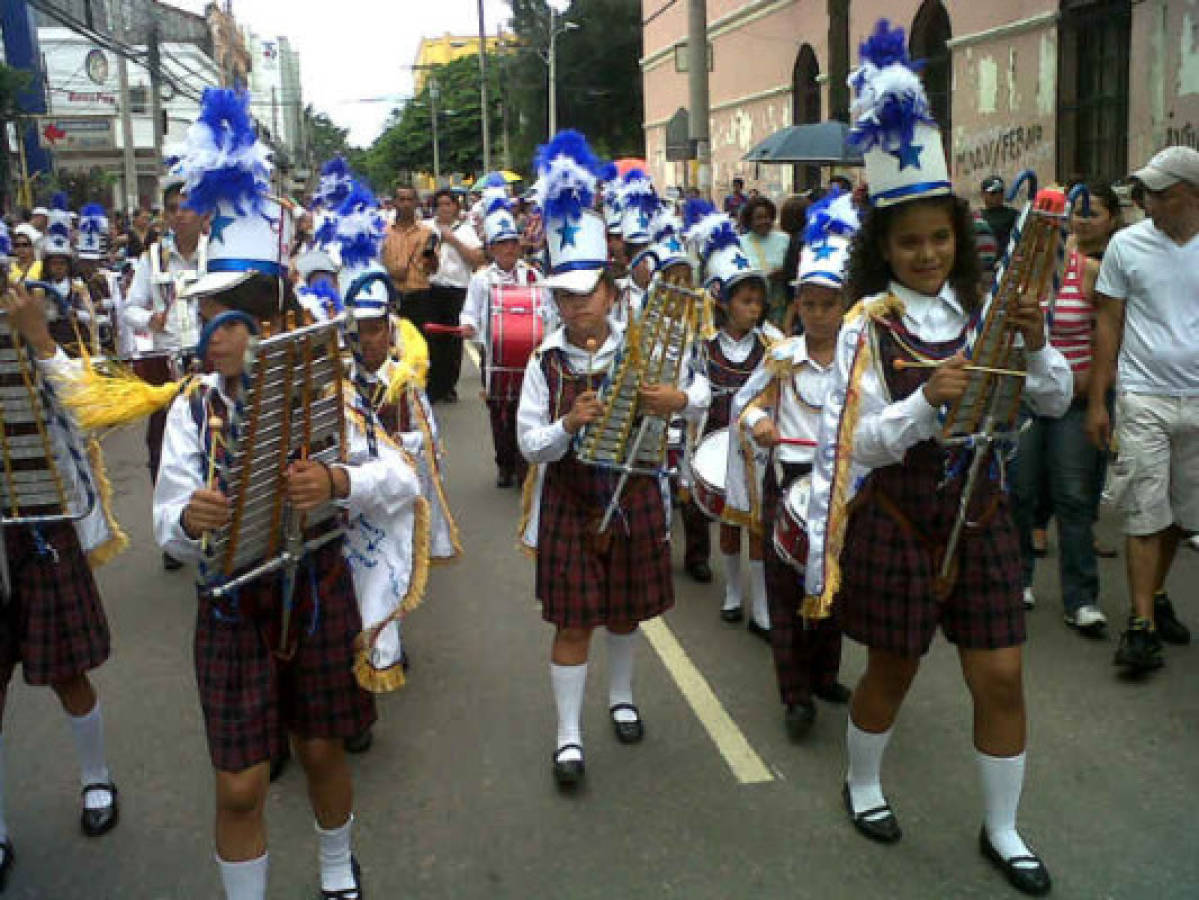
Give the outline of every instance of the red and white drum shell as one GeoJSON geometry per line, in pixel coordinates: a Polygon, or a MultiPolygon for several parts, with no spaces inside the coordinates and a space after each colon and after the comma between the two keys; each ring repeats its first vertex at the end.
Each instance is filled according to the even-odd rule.
{"type": "Polygon", "coordinates": [[[729,447],[729,430],[725,428],[712,431],[699,442],[694,451],[691,462],[691,491],[693,499],[705,514],[714,519],[720,520],[723,516],[726,504],[726,483],[729,447]]]}
{"type": "Polygon", "coordinates": [[[544,289],[537,286],[494,285],[491,294],[488,355],[485,372],[488,398],[510,400],[519,398],[524,371],[529,359],[544,338],[544,323],[543,310],[548,298],[544,289]]]}
{"type": "Polygon", "coordinates": [[[811,490],[811,480],[809,475],[795,480],[789,488],[778,509],[774,526],[773,541],[776,551],[782,559],[801,573],[805,572],[808,557],[809,541],[807,530],[807,516],[811,490]]]}

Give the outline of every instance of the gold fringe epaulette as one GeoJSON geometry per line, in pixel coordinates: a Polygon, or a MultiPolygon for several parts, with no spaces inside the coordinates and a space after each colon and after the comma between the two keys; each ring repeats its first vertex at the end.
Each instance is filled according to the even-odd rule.
{"type": "Polygon", "coordinates": [[[108,476],[100,443],[94,437],[88,440],[87,455],[89,464],[98,495],[98,500],[110,536],[106,541],[89,551],[87,556],[90,567],[95,569],[114,559],[126,550],[130,544],[129,536],[122,529],[112,509],[113,488],[108,476]]]}
{"type": "Polygon", "coordinates": [[[200,380],[189,376],[179,381],[153,386],[139,377],[121,363],[107,362],[100,367],[85,358],[77,371],[63,377],[63,396],[64,402],[82,428],[89,431],[123,426],[139,421],[169,406],[178,395],[188,393],[198,387],[200,380]]]}
{"type": "Polygon", "coordinates": [[[427,341],[417,328],[408,319],[400,319],[398,333],[399,339],[395,348],[395,362],[385,396],[385,402],[395,403],[406,388],[413,386],[421,390],[425,388],[430,363],[427,341]]]}

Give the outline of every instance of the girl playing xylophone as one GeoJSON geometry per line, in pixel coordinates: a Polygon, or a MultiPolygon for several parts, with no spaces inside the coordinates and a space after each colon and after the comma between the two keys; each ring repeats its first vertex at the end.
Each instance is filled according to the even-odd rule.
{"type": "Polygon", "coordinates": [[[813,695],[831,703],[846,703],[850,691],[837,681],[841,652],[841,633],[833,617],[806,629],[800,615],[803,598],[802,572],[807,560],[806,524],[801,517],[824,403],[831,383],[833,357],[844,307],[842,287],[850,240],[860,224],[849,195],[835,191],[809,209],[805,242],[798,269],[796,306],[804,333],[771,346],[762,364],[733,401],[733,418],[740,432],[729,450],[728,507],[747,517],[760,532],[765,546],[766,584],[770,610],[772,651],[781,699],[785,707],[784,725],[793,741],[805,736],[817,718],[813,695]],[[758,490],[752,441],[773,456],[758,490]]]}
{"type": "MultiPolygon", "coordinates": [[[[580,720],[592,630],[606,628],[609,666],[609,706],[616,737],[625,744],[640,741],[645,730],[632,694],[633,648],[639,622],[661,615],[674,604],[665,504],[656,474],[630,474],[620,497],[618,513],[601,533],[600,524],[613,497],[616,478],[613,472],[581,462],[574,449],[575,435],[605,414],[597,390],[626,350],[625,332],[610,315],[617,291],[608,265],[604,220],[591,209],[598,163],[580,134],[568,130],[539,151],[538,164],[552,275],[547,281],[564,324],[547,337],[526,368],[518,417],[518,437],[522,454],[539,468],[528,499],[522,533],[527,545],[536,548],[536,592],[544,619],[556,627],[549,670],[559,718],[552,773],[563,788],[579,784],[585,773],[580,720]]],[[[685,392],[669,384],[646,384],[640,392],[641,411],[666,419],[683,410],[696,419],[708,402],[707,382],[699,376],[685,392]]]]}
{"type": "MultiPolygon", "coordinates": [[[[963,503],[965,447],[936,443],[940,408],[961,398],[972,375],[965,356],[968,326],[981,303],[973,224],[966,202],[953,195],[942,145],[917,73],[910,68],[903,33],[883,20],[862,47],[862,66],[850,80],[857,90],[853,140],[864,153],[871,204],[851,250],[847,286],[850,301],[860,301],[841,328],[813,479],[805,616],[826,616],[835,597],[845,633],[869,647],[868,666],[852,697],[848,730],[848,773],[843,794],[851,824],[874,841],[896,842],[902,831],[880,787],[881,762],[900,706],[938,627],[957,648],[974,707],[974,741],[983,790],[984,822],[979,838],[980,851],[1020,890],[1038,895],[1050,889],[1049,873],[1020,837],[1015,821],[1024,775],[1026,737],[1021,648],[1025,635],[1019,544],[1002,482],[1002,459],[993,455],[970,505],[968,523],[947,578],[939,577],[963,503]]],[[[1071,372],[1059,353],[1047,345],[1038,296],[1028,295],[1008,311],[1007,326],[1017,331],[1028,354],[1023,396],[1038,413],[1061,415],[1071,398],[1071,372]]]]}

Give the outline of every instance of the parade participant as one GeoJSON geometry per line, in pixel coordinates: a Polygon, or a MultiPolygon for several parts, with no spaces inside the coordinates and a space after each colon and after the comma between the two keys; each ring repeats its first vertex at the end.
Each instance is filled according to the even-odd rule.
{"type": "MultiPolygon", "coordinates": [[[[837,681],[841,651],[841,633],[834,619],[825,619],[806,630],[800,616],[803,597],[802,576],[781,556],[774,539],[778,519],[791,486],[810,475],[823,406],[829,389],[837,337],[844,308],[842,290],[850,239],[860,225],[849,194],[833,191],[809,208],[796,280],[796,306],[803,334],[774,344],[757,370],[733,401],[732,417],[739,431],[730,447],[726,506],[756,525],[764,543],[765,568],[771,627],[771,643],[780,695],[785,708],[784,725],[792,740],[805,736],[817,718],[813,695],[831,703],[847,703],[850,691],[837,681]],[[759,488],[752,442],[773,455],[759,488]]],[[[807,544],[796,545],[802,553],[807,544]]],[[[806,558],[794,562],[804,566],[806,558]]]]}
{"type": "MultiPolygon", "coordinates": [[[[4,599],[4,625],[0,630],[0,712],[2,716],[10,680],[19,662],[26,684],[50,686],[69,718],[78,756],[82,792],[81,829],[86,836],[101,836],[116,826],[119,816],[118,792],[107,765],[102,712],[98,693],[87,674],[107,661],[111,650],[109,629],[92,568],[104,564],[124,550],[128,543],[111,512],[111,492],[99,447],[92,441],[85,447],[68,412],[56,407],[46,418],[47,437],[52,441],[56,463],[70,495],[82,502],[88,493],[96,500],[90,512],[81,519],[4,527],[5,580],[11,579],[11,595],[4,599]]],[[[54,398],[76,364],[64,354],[49,332],[44,305],[19,282],[12,282],[0,305],[51,387],[45,394],[54,398]]],[[[3,741],[0,737],[0,891],[3,887],[15,859],[3,806],[3,741]]]]}
{"type": "Polygon", "coordinates": [[[72,353],[78,353],[78,347],[85,342],[78,329],[77,314],[79,293],[84,289],[76,274],[74,262],[75,252],[70,239],[70,215],[66,207],[66,194],[60,193],[54,196],[49,214],[49,222],[46,233],[42,240],[42,281],[52,287],[46,298],[46,313],[52,337],[60,346],[73,348],[72,353]]]}
{"type": "MultiPolygon", "coordinates": [[[[617,291],[608,264],[604,220],[592,208],[598,163],[581,134],[565,130],[537,152],[539,190],[549,244],[551,286],[563,325],[550,334],[527,365],[517,425],[521,452],[538,468],[529,490],[522,536],[527,546],[536,548],[536,591],[544,620],[556,626],[549,671],[558,713],[558,732],[552,760],[555,782],[563,788],[579,784],[585,773],[580,720],[591,634],[597,626],[606,629],[609,667],[609,711],[617,738],[626,744],[641,741],[645,729],[632,693],[633,653],[638,624],[661,614],[674,604],[665,504],[656,476],[631,474],[619,499],[620,516],[602,535],[597,527],[613,496],[613,478],[608,471],[579,462],[573,449],[576,434],[604,414],[597,390],[625,349],[625,329],[610,317],[617,291]]],[[[700,376],[685,391],[666,384],[644,384],[640,394],[641,412],[665,418],[684,411],[696,418],[708,404],[707,382],[700,376]]]]}
{"type": "MultiPolygon", "coordinates": [[[[164,215],[168,233],[150,246],[137,262],[132,283],[122,310],[121,325],[136,333],[149,333],[149,341],[142,340],[142,355],[134,361],[134,369],[141,378],[153,384],[164,384],[181,375],[183,354],[190,352],[199,339],[199,321],[194,299],[184,296],[184,288],[205,273],[210,248],[222,245],[225,222],[213,220],[211,234],[205,234],[205,218],[186,204],[178,171],[173,171],[167,176],[163,192],[164,215]]],[[[151,481],[156,482],[166,416],[165,410],[151,416],[147,425],[146,440],[151,481]]],[[[180,567],[167,553],[163,558],[164,568],[172,570],[180,567]]]]}
{"type": "MultiPolygon", "coordinates": [[[[295,587],[295,609],[312,609],[308,624],[295,630],[296,648],[289,657],[277,657],[262,634],[280,615],[282,580],[267,575],[243,586],[232,600],[199,589],[195,643],[196,673],[215,778],[217,862],[227,898],[258,900],[266,897],[268,864],[264,811],[271,757],[279,755],[289,735],[305,772],[318,836],[322,898],[352,900],[363,897],[359,867],[351,852],[352,784],[341,741],[366,729],[375,717],[371,697],[358,686],[352,670],[361,621],[341,538],[306,553],[295,587]]],[[[266,195],[270,172],[266,149],[255,137],[246,93],[208,88],[182,160],[188,204],[200,215],[212,214],[222,237],[211,244],[207,273],[187,289],[187,298],[197,298],[205,325],[203,345],[213,370],[169,407],[161,469],[154,493],[154,527],[159,544],[178,557],[201,560],[204,535],[227,524],[231,516],[229,500],[206,476],[214,415],[229,440],[228,417],[236,406],[251,338],[250,324],[267,321],[275,334],[287,328],[284,314],[298,309],[285,275],[290,211],[266,195]]],[[[302,514],[334,499],[345,503],[352,516],[368,511],[393,514],[411,506],[420,491],[415,472],[400,454],[370,453],[362,430],[349,426],[349,464],[328,466],[302,457],[288,464],[287,499],[302,514]]]]}
{"type": "MultiPolygon", "coordinates": [[[[951,577],[939,578],[961,506],[968,446],[946,448],[932,440],[940,429],[938,409],[959,399],[972,378],[967,363],[969,321],[980,308],[978,260],[969,205],[953,194],[941,141],[920,81],[908,62],[904,32],[883,20],[862,47],[862,65],[850,79],[858,92],[852,141],[864,155],[872,204],[851,251],[847,281],[849,300],[862,302],[848,315],[839,338],[813,478],[805,616],[818,619],[831,613],[834,597],[845,633],[869,647],[867,669],[853,694],[848,729],[848,772],[843,795],[851,823],[872,840],[898,841],[901,829],[881,790],[880,765],[898,710],[938,627],[957,648],[974,707],[974,741],[982,784],[985,814],[979,849],[1020,890],[1038,895],[1050,890],[1049,873],[1020,837],[1015,824],[1025,767],[1026,726],[1021,673],[1025,629],[1018,539],[1002,484],[1002,456],[973,492],[974,525],[956,545],[951,577]]],[[[1023,397],[1039,414],[1060,415],[1069,405],[1072,388],[1069,366],[1047,342],[1038,295],[1020,295],[1006,316],[1028,358],[1023,397]]]]}
{"type": "MultiPolygon", "coordinates": [[[[707,203],[691,201],[686,216],[695,223],[687,233],[704,267],[704,286],[715,298],[717,334],[704,344],[706,373],[712,388],[713,403],[706,418],[701,438],[730,426],[731,401],[762,360],[769,338],[763,331],[767,285],[762,271],[753,264],[730,218],[707,203]]],[[[720,546],[724,565],[726,589],[720,617],[727,623],[738,623],[744,619],[741,577],[741,526],[755,524],[742,518],[740,525],[729,521],[720,525],[720,546]]],[[[760,637],[769,638],[770,622],[760,535],[751,530],[749,538],[749,572],[752,608],[747,630],[760,637]]]]}
{"type": "Polygon", "coordinates": [[[42,261],[38,258],[37,249],[42,239],[42,233],[28,223],[21,223],[12,230],[12,249],[13,257],[8,266],[8,276],[11,283],[40,280],[42,276],[42,261]]]}
{"type": "Polygon", "coordinates": [[[0,218],[0,271],[7,273],[7,269],[12,257],[12,242],[10,233],[7,224],[0,218]]]}
{"type": "MultiPolygon", "coordinates": [[[[490,192],[483,222],[484,235],[490,263],[471,277],[460,321],[464,336],[480,344],[484,354],[492,354],[493,291],[497,285],[533,286],[541,281],[539,273],[521,258],[519,236],[505,193],[490,192]]],[[[489,412],[497,473],[496,486],[502,488],[523,484],[527,473],[527,466],[517,447],[517,406],[520,396],[519,373],[503,373],[499,379],[493,373],[486,400],[489,412]]],[[[490,361],[484,359],[485,370],[490,361]]]]}
{"type": "Polygon", "coordinates": [[[625,255],[620,191],[621,181],[618,169],[614,162],[608,162],[600,169],[599,176],[601,195],[601,207],[606,229],[609,268],[618,282],[628,276],[628,257],[625,255]]]}
{"type": "Polygon", "coordinates": [[[640,315],[653,270],[651,260],[646,253],[652,241],[651,223],[661,204],[650,177],[643,169],[635,168],[625,173],[619,184],[619,201],[622,248],[621,258],[627,261],[627,277],[617,280],[619,294],[614,313],[616,320],[627,325],[640,315]]]}
{"type": "Polygon", "coordinates": [[[75,235],[76,265],[78,274],[86,287],[86,297],[82,296],[83,306],[77,313],[81,322],[87,325],[92,336],[91,345],[94,353],[102,347],[113,353],[117,350],[117,339],[114,332],[117,291],[117,280],[114,273],[101,269],[101,264],[106,256],[109,224],[104,206],[94,203],[85,205],[80,211],[78,226],[75,235]]]}

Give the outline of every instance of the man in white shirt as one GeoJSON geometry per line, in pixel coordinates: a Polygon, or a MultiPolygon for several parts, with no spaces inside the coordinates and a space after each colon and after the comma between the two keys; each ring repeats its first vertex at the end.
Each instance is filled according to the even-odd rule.
{"type": "MultiPolygon", "coordinates": [[[[450,188],[441,188],[433,196],[435,216],[431,227],[440,234],[438,270],[430,277],[431,322],[449,326],[458,324],[472,274],[485,261],[481,242],[473,226],[462,218],[459,198],[450,188]]],[[[430,367],[426,393],[431,402],[458,400],[456,386],[460,371],[463,345],[460,337],[436,334],[427,336],[430,358],[430,367]]]]}
{"type": "Polygon", "coordinates": [[[1162,642],[1189,644],[1190,631],[1178,620],[1163,587],[1181,536],[1199,531],[1199,151],[1181,146],[1164,149],[1132,176],[1144,190],[1147,219],[1115,234],[1105,255],[1096,288],[1098,312],[1089,395],[1087,430],[1093,441],[1106,450],[1112,429],[1104,397],[1114,380],[1117,386],[1116,442],[1119,454],[1113,472],[1113,496],[1125,515],[1131,614],[1114,662],[1135,673],[1162,666],[1162,642]]]}

